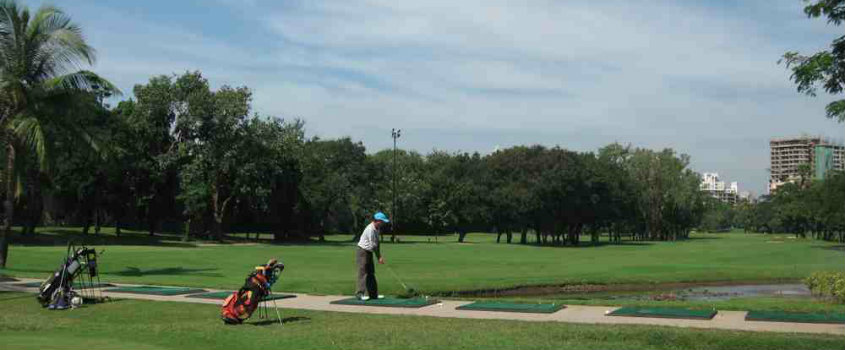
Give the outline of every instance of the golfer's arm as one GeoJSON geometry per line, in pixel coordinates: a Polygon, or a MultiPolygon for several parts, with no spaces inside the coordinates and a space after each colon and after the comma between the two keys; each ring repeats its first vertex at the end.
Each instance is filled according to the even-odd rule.
{"type": "Polygon", "coordinates": [[[373,237],[374,246],[373,251],[377,259],[381,258],[380,247],[380,236],[379,238],[380,233],[374,232],[373,237]]]}

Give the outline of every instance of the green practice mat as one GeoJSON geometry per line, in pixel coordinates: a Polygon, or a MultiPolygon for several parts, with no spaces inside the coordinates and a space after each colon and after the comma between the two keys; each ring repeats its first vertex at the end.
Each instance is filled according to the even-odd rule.
{"type": "MultiPolygon", "coordinates": [[[[74,283],[73,286],[74,289],[100,288],[107,287],[112,287],[113,285],[109,283],[95,283],[89,284],[84,284],[74,283]]],[[[30,288],[37,288],[41,286],[42,282],[29,282],[21,284],[19,285],[30,288]]]]}
{"type": "MultiPolygon", "coordinates": [[[[218,299],[222,300],[233,294],[233,292],[227,292],[224,291],[220,292],[211,292],[198,294],[194,294],[186,296],[190,298],[213,299],[218,299]]],[[[262,299],[263,301],[270,300],[274,300],[290,298],[295,298],[295,295],[287,294],[271,294],[262,299]]]]}
{"type": "Polygon", "coordinates": [[[393,307],[417,308],[437,303],[440,301],[435,299],[415,298],[404,299],[396,298],[391,298],[387,297],[382,299],[372,299],[365,301],[361,301],[354,297],[350,298],[332,301],[331,304],[354,305],[370,306],[393,307]]]}
{"type": "Polygon", "coordinates": [[[805,313],[776,311],[749,311],[744,320],[751,321],[791,322],[806,323],[818,323],[841,324],[845,324],[845,313],[805,313]]]}
{"type": "Polygon", "coordinates": [[[708,320],[713,318],[718,311],[712,310],[695,310],[680,308],[656,308],[634,307],[622,307],[606,315],[609,316],[618,316],[641,317],[688,319],[704,319],[708,320]]]}
{"type": "Polygon", "coordinates": [[[190,294],[206,292],[205,290],[201,289],[186,287],[165,287],[143,286],[137,286],[135,287],[121,287],[108,289],[104,290],[107,292],[128,293],[139,294],[171,296],[174,295],[190,294]]]}
{"type": "Polygon", "coordinates": [[[553,313],[565,307],[564,305],[551,303],[541,304],[518,303],[487,301],[478,301],[473,303],[457,307],[456,309],[461,310],[494,311],[529,313],[553,313]]]}

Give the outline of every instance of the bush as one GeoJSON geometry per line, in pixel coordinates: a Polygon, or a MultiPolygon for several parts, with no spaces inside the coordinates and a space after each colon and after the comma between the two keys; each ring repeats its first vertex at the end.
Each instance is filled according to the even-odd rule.
{"type": "Polygon", "coordinates": [[[825,272],[823,271],[814,273],[804,280],[805,283],[813,295],[819,296],[824,298],[833,300],[838,303],[845,303],[845,273],[839,272],[825,272]]]}

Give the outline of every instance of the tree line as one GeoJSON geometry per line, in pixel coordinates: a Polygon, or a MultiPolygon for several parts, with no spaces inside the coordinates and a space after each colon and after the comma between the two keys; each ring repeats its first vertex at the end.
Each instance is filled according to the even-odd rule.
{"type": "Polygon", "coordinates": [[[809,175],[803,176],[798,182],[784,184],[771,194],[764,196],[757,202],[743,202],[733,207],[722,205],[714,205],[704,215],[701,226],[704,230],[711,231],[727,230],[733,227],[742,228],[745,232],[764,233],[792,233],[801,238],[809,237],[831,241],[845,242],[845,173],[838,171],[832,171],[823,179],[812,180],[809,175]]]}
{"type": "Polygon", "coordinates": [[[373,212],[381,210],[392,214],[401,233],[431,233],[481,231],[497,232],[509,242],[515,234],[526,244],[530,233],[538,244],[578,245],[582,234],[596,239],[605,231],[617,242],[624,236],[639,240],[672,240],[686,237],[704,212],[703,198],[698,190],[699,176],[688,168],[690,158],[669,149],[658,151],[611,144],[595,152],[575,152],[558,147],[516,146],[486,155],[437,151],[425,154],[398,149],[395,168],[393,150],[368,153],[362,143],[345,138],[327,140],[305,136],[304,121],[286,120],[251,113],[251,92],[248,88],[223,86],[215,91],[198,71],[175,76],[157,76],[133,88],[134,98],[122,101],[111,109],[100,91],[80,95],[73,116],[74,125],[87,136],[58,134],[51,141],[54,151],[49,170],[31,162],[21,164],[22,182],[14,203],[21,214],[14,219],[30,235],[38,224],[80,225],[85,233],[105,225],[148,230],[150,234],[161,231],[179,231],[186,235],[222,239],[224,232],[270,232],[279,240],[360,231],[373,212]],[[392,210],[394,172],[396,177],[396,213],[392,210]]]}

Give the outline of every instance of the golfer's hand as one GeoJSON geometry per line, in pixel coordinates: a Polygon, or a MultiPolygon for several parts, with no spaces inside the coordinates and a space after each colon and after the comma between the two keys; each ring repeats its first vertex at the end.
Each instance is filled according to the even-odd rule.
{"type": "Polygon", "coordinates": [[[385,258],[381,257],[378,259],[378,263],[380,264],[384,264],[385,262],[384,263],[384,259],[385,258]]]}

